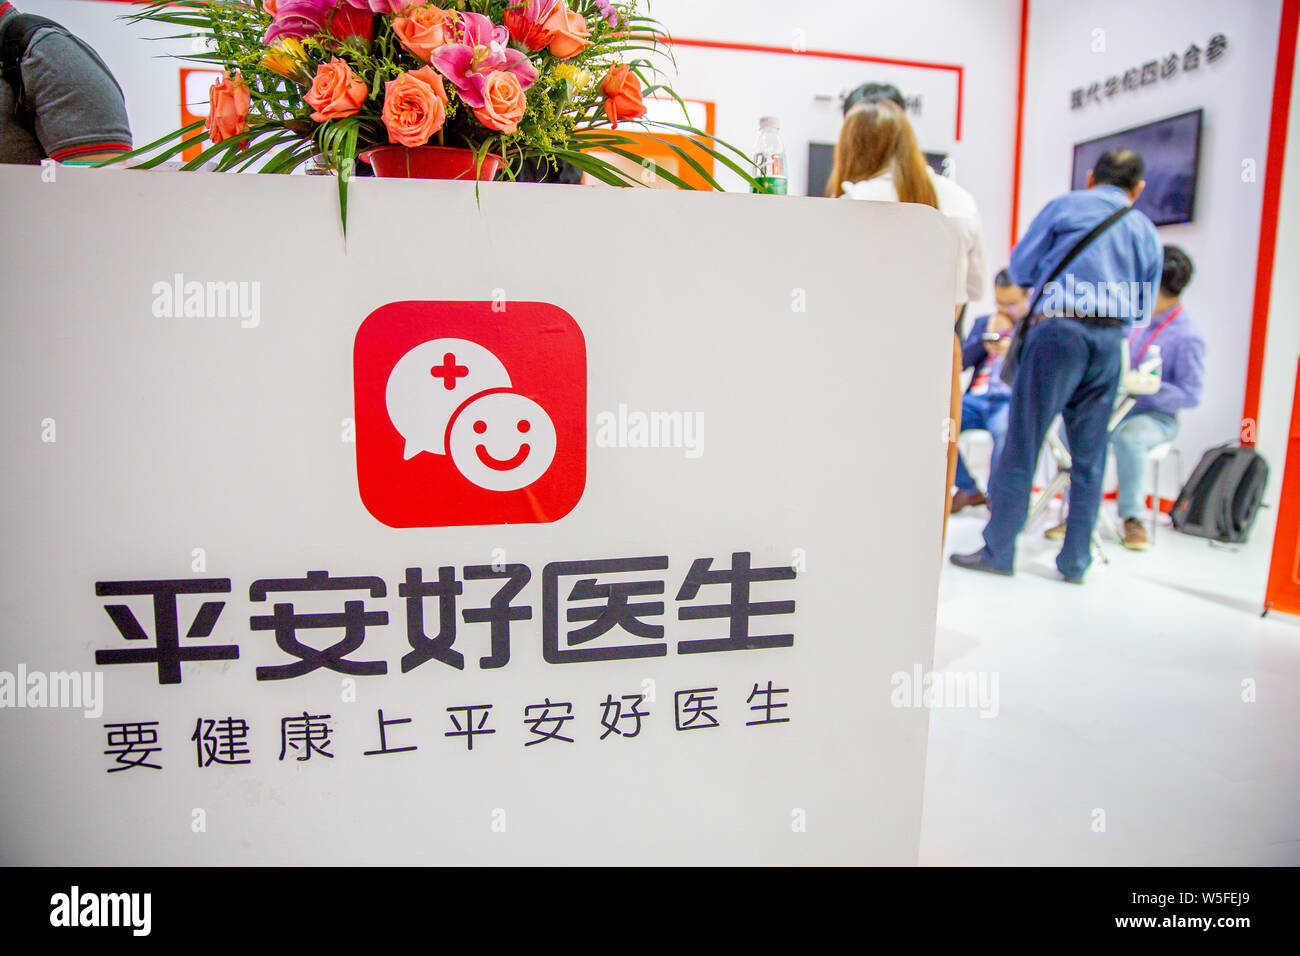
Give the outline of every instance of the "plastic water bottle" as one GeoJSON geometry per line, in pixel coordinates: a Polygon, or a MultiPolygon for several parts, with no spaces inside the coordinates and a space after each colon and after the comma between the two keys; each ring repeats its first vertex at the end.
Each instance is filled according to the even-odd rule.
{"type": "Polygon", "coordinates": [[[757,169],[756,180],[761,188],[756,188],[752,191],[776,195],[786,195],[788,191],[787,162],[785,147],[780,132],[780,125],[778,117],[768,116],[760,119],[760,129],[755,151],[755,162],[757,169]]]}
{"type": "Polygon", "coordinates": [[[1148,347],[1139,367],[1139,371],[1153,375],[1159,380],[1162,373],[1162,359],[1159,346],[1153,344],[1148,347]]]}

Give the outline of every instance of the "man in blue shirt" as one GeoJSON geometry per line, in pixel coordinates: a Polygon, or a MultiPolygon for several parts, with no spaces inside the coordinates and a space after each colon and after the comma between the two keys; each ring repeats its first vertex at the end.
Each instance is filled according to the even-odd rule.
{"type": "MultiPolygon", "coordinates": [[[[1130,367],[1136,369],[1158,349],[1161,369],[1160,388],[1155,394],[1135,396],[1135,405],[1109,436],[1115,456],[1119,488],[1118,513],[1124,524],[1123,545],[1130,550],[1145,551],[1150,545],[1142,519],[1148,456],[1153,447],[1172,441],[1178,434],[1178,412],[1199,406],[1203,383],[1205,340],[1182,306],[1181,295],[1195,271],[1188,253],[1176,245],[1166,245],[1160,290],[1155,303],[1155,315],[1149,327],[1135,329],[1129,338],[1130,367]]],[[[1062,539],[1066,529],[1064,524],[1047,530],[1048,539],[1062,539]]]]}
{"type": "MultiPolygon", "coordinates": [[[[975,319],[962,347],[963,369],[973,369],[971,381],[962,397],[961,429],[983,429],[989,433],[993,441],[991,471],[996,467],[1004,441],[1008,422],[1011,387],[1003,381],[1000,374],[1014,325],[1029,306],[1028,291],[1015,285],[1006,270],[1002,270],[994,279],[997,313],[975,319]],[[993,334],[1002,336],[997,342],[990,339],[993,334]]],[[[955,482],[957,490],[952,499],[950,513],[955,514],[969,506],[987,504],[987,499],[959,455],[956,467],[955,482]]]]}
{"type": "Polygon", "coordinates": [[[990,482],[989,504],[992,516],[984,531],[985,547],[973,554],[950,557],[960,567],[1005,575],[1014,573],[1015,541],[1026,518],[1036,462],[1048,427],[1061,414],[1072,455],[1071,506],[1057,567],[1067,582],[1080,583],[1091,561],[1091,537],[1101,499],[1110,419],[1116,395],[1125,337],[1135,321],[1150,322],[1164,257],[1154,225],[1142,212],[1131,210],[1088,245],[1055,281],[1047,281],[1080,240],[1120,208],[1133,203],[1145,188],[1143,159],[1133,150],[1111,150],[1103,154],[1089,173],[1086,187],[1053,200],[1038,214],[1013,252],[1008,272],[1018,286],[1042,289],[1041,303],[1024,340],[1011,397],[1006,444],[990,482]]]}

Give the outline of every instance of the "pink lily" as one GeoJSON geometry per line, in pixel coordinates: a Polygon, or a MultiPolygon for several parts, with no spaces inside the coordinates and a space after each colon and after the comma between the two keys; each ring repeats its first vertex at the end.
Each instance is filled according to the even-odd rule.
{"type": "Polygon", "coordinates": [[[475,109],[483,107],[486,101],[485,86],[488,74],[499,71],[514,73],[524,90],[536,82],[539,73],[524,53],[508,47],[509,33],[504,26],[494,24],[484,15],[466,12],[460,15],[455,39],[432,52],[428,62],[453,84],[466,104],[475,109]]]}
{"type": "Polygon", "coordinates": [[[343,0],[350,6],[363,11],[367,10],[373,14],[381,14],[390,16],[399,14],[405,7],[411,4],[414,0],[343,0]]]}

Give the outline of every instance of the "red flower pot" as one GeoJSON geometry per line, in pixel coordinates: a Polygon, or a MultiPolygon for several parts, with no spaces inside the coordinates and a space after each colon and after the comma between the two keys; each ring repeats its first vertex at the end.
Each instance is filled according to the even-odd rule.
{"type": "Polygon", "coordinates": [[[388,145],[371,148],[359,154],[359,158],[371,165],[376,177],[442,179],[451,180],[492,180],[500,168],[502,157],[490,153],[483,157],[480,169],[472,151],[464,148],[425,146],[410,148],[399,145],[388,145]]]}

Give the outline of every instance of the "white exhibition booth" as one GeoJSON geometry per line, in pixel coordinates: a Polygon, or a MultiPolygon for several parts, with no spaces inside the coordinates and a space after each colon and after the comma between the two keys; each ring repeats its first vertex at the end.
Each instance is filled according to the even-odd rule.
{"type": "MultiPolygon", "coordinates": [[[[932,668],[951,343],[954,243],[936,211],[921,206],[509,184],[355,180],[343,239],[333,179],[76,169],[0,168],[0,235],[7,314],[2,397],[4,562],[0,598],[5,668],[48,677],[47,693],[5,714],[5,864],[915,863],[918,851],[928,711],[891,704],[891,675],[932,668]],[[459,382],[466,339],[495,351],[513,377],[483,380],[508,416],[552,401],[556,454],[544,476],[521,490],[459,487],[435,428],[410,458],[376,391],[409,345],[454,342],[416,396],[459,382]],[[97,707],[52,707],[56,675],[103,673],[97,707]],[[371,496],[414,481],[379,521],[371,496]],[[530,491],[562,471],[564,488],[530,491]]],[[[447,425],[454,445],[474,403],[468,394],[447,425]]]]}

